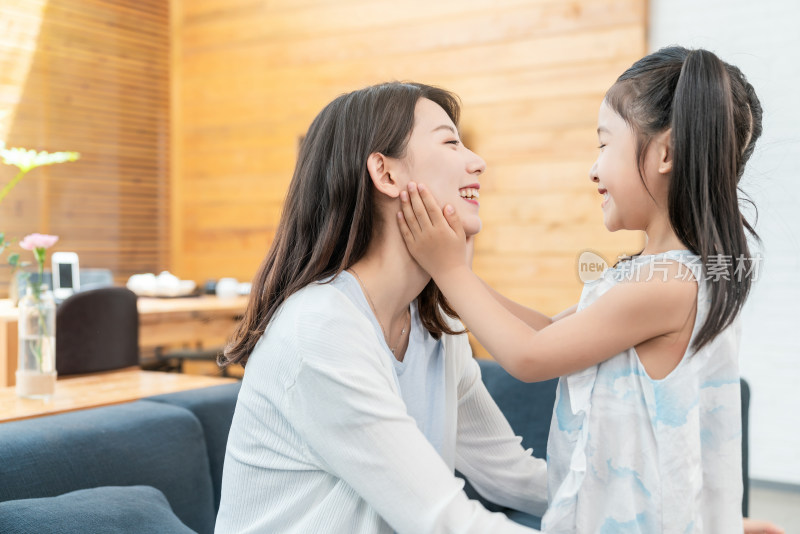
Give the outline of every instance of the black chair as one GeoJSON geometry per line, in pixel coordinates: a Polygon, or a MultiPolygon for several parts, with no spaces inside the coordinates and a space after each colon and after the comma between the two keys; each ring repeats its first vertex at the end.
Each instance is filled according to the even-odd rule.
{"type": "MultiPolygon", "coordinates": [[[[209,348],[197,347],[196,348],[188,347],[166,350],[162,347],[157,347],[155,351],[156,364],[152,369],[162,371],[171,372],[184,373],[184,362],[212,362],[216,364],[219,355],[223,353],[224,348],[223,346],[209,348]]],[[[228,367],[219,370],[219,375],[225,377],[229,377],[228,367]]]]}
{"type": "Polygon", "coordinates": [[[108,287],[77,293],[62,302],[56,311],[56,369],[59,376],[88,373],[117,369],[139,365],[139,320],[136,295],[125,287],[108,287]]]}

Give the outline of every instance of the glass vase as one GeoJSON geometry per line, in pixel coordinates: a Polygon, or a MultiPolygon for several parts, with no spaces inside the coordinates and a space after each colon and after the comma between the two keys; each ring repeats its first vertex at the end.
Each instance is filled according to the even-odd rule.
{"type": "Polygon", "coordinates": [[[27,285],[25,296],[19,302],[18,342],[18,368],[16,374],[16,392],[18,396],[29,398],[50,398],[54,393],[56,377],[55,358],[55,344],[56,308],[53,296],[46,285],[37,286],[27,285]]]}
{"type": "Polygon", "coordinates": [[[11,273],[11,277],[9,282],[8,297],[11,303],[15,306],[17,306],[20,298],[19,293],[19,285],[16,270],[12,269],[11,273]]]}

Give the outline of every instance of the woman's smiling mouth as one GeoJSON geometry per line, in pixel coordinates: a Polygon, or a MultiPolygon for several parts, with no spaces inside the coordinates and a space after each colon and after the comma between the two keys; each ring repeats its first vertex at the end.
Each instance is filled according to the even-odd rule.
{"type": "Polygon", "coordinates": [[[465,200],[477,206],[479,204],[478,200],[480,195],[479,193],[480,185],[478,184],[473,184],[459,189],[460,196],[465,200]]]}

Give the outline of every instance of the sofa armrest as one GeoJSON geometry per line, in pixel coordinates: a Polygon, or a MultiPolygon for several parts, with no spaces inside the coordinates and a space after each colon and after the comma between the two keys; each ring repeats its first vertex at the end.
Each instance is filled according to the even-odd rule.
{"type": "Polygon", "coordinates": [[[220,502],[222,474],[228,436],[240,388],[241,382],[149,397],[145,400],[167,404],[184,408],[192,412],[199,421],[202,426],[209,458],[210,472],[214,493],[214,511],[218,511],[220,502]]]}
{"type": "Polygon", "coordinates": [[[74,491],[102,486],[153,486],[164,494],[176,516],[191,529],[202,534],[214,532],[213,493],[207,452],[200,422],[187,409],[146,401],[130,403],[0,424],[0,502],[31,498],[52,497],[74,491]]]}

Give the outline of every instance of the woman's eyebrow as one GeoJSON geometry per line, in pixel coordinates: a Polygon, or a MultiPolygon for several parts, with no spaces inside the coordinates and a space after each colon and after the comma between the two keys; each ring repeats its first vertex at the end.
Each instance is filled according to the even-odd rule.
{"type": "Polygon", "coordinates": [[[457,132],[454,127],[451,126],[446,124],[442,124],[434,128],[432,131],[433,132],[444,129],[451,131],[453,134],[457,135],[457,132]]]}
{"type": "Polygon", "coordinates": [[[611,133],[607,128],[603,126],[599,126],[597,129],[597,134],[604,133],[610,134],[611,133]]]}

